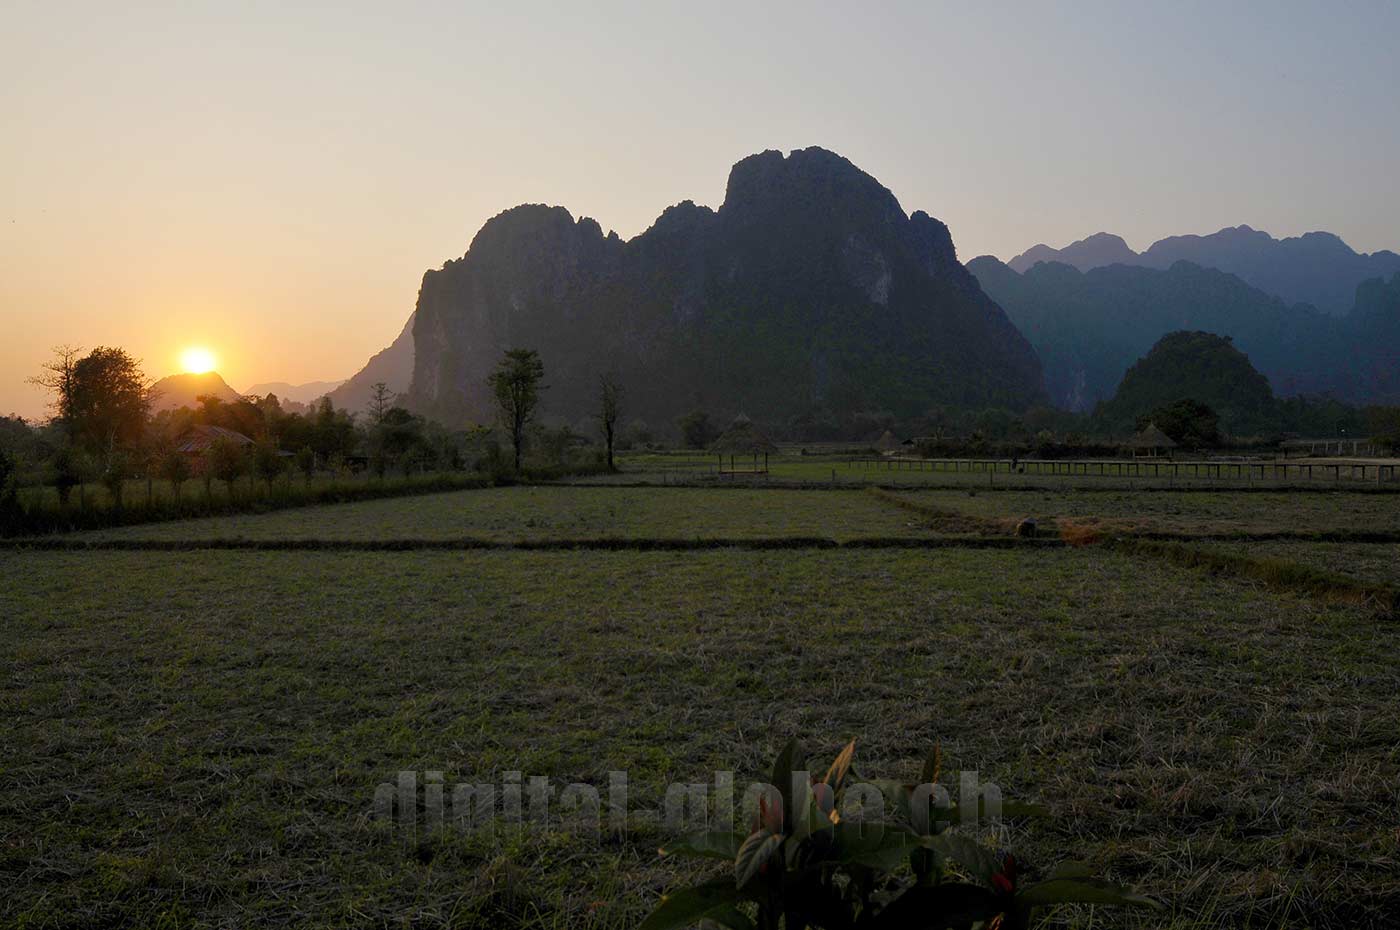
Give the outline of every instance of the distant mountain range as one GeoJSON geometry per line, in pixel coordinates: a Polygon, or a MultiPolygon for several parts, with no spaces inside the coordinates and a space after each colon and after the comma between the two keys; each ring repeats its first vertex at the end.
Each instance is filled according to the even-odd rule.
{"type": "Polygon", "coordinates": [[[722,418],[744,411],[757,420],[802,426],[878,410],[904,417],[922,414],[934,405],[1021,408],[1044,397],[1040,365],[1029,344],[957,259],[948,227],[921,211],[907,216],[892,193],[843,157],[817,147],[782,155],[774,150],[743,159],[730,172],[724,203],[716,210],[685,202],[664,211],[649,230],[626,242],[587,218],[575,219],[565,208],[526,204],[487,221],[464,256],[424,275],[413,326],[412,406],[447,422],[488,421],[495,415],[485,380],[506,349],[525,346],[540,351],[546,372],[545,411],[569,422],[583,422],[595,411],[598,375],[613,370],[623,386],[629,416],[660,424],[698,407],[722,418]]]}
{"type": "Polygon", "coordinates": [[[1276,239],[1267,233],[1242,225],[1204,236],[1190,235],[1162,238],[1140,254],[1133,251],[1121,237],[1101,232],[1058,250],[1039,244],[1005,263],[1012,269],[1023,274],[1039,262],[1060,262],[1084,271],[1115,264],[1135,265],[1164,270],[1181,260],[1231,273],[1251,285],[1290,304],[1305,303],[1332,315],[1344,315],[1352,308],[1357,286],[1368,279],[1389,277],[1400,272],[1400,254],[1387,250],[1368,254],[1356,252],[1334,233],[1311,232],[1299,237],[1276,239]]]}
{"type": "Polygon", "coordinates": [[[244,391],[245,396],[265,397],[269,394],[276,395],[280,401],[290,401],[300,404],[309,404],[328,394],[345,382],[341,381],[315,381],[294,385],[284,382],[271,382],[256,384],[244,391]]]}
{"type": "Polygon", "coordinates": [[[1198,330],[1232,338],[1282,395],[1330,393],[1355,403],[1400,402],[1400,273],[1388,281],[1372,280],[1353,290],[1354,310],[1344,317],[1333,317],[1305,304],[1290,305],[1228,273],[1181,261],[1164,270],[1119,264],[1082,271],[1058,262],[1039,262],[1022,275],[989,255],[969,261],[968,268],[1031,342],[1041,359],[1053,405],[1084,412],[1112,396],[1127,369],[1164,334],[1178,330],[1198,330]]]}

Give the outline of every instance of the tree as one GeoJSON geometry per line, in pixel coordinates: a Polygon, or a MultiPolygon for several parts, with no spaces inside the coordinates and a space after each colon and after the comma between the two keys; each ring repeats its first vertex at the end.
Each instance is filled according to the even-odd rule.
{"type": "Polygon", "coordinates": [[[271,496],[273,483],[276,478],[282,474],[285,464],[276,445],[268,440],[256,444],[253,450],[253,465],[256,472],[267,484],[269,496],[271,496]]]}
{"type": "Polygon", "coordinates": [[[229,499],[233,500],[233,484],[246,471],[247,463],[243,448],[238,443],[222,437],[212,442],[207,452],[206,472],[213,477],[225,482],[228,492],[229,499]]]}
{"type": "Polygon", "coordinates": [[[1152,422],[1175,442],[1182,445],[1196,447],[1213,445],[1219,442],[1219,417],[1211,407],[1192,399],[1184,399],[1157,408],[1137,419],[1136,424],[1139,431],[1145,429],[1152,422]]]}
{"type": "Polygon", "coordinates": [[[99,347],[73,364],[67,421],[73,441],[96,455],[109,458],[120,448],[131,448],[139,441],[143,433],[148,413],[150,384],[137,361],[122,349],[99,347]]]}
{"type": "Polygon", "coordinates": [[[1389,407],[1376,406],[1366,409],[1366,423],[1371,436],[1377,443],[1394,451],[1400,450],[1400,407],[1393,406],[1389,407]]]}
{"type": "Polygon", "coordinates": [[[707,412],[700,410],[696,410],[678,419],[677,424],[682,434],[684,444],[690,448],[706,448],[713,442],[717,435],[716,431],[707,412]]]}
{"type": "Polygon", "coordinates": [[[7,451],[0,449],[0,536],[9,534],[23,516],[18,500],[15,476],[17,469],[16,459],[7,451]]]}
{"type": "Polygon", "coordinates": [[[532,422],[539,403],[540,393],[545,388],[540,383],[543,377],[543,364],[536,351],[527,349],[515,349],[508,351],[488,379],[499,409],[502,424],[510,433],[514,454],[515,469],[519,472],[526,427],[532,422]]]}
{"type": "Polygon", "coordinates": [[[101,475],[102,484],[107,490],[115,507],[120,510],[123,506],[125,482],[131,474],[131,459],[123,450],[114,450],[107,455],[101,475]]]}
{"type": "Polygon", "coordinates": [[[309,483],[315,471],[316,463],[316,454],[309,446],[303,446],[296,454],[294,461],[295,467],[303,474],[305,481],[309,483]]]}
{"type": "Polygon", "coordinates": [[[72,414],[75,389],[75,367],[81,350],[77,347],[65,345],[54,348],[54,359],[45,365],[41,374],[28,379],[29,382],[50,391],[53,396],[50,405],[54,413],[54,420],[64,427],[68,426],[72,414]]]}
{"type": "Polygon", "coordinates": [[[372,387],[372,393],[368,408],[369,417],[372,424],[377,425],[381,423],[389,409],[393,406],[393,394],[389,390],[384,382],[376,382],[372,387]]]}
{"type": "Polygon", "coordinates": [[[607,469],[615,472],[614,451],[617,424],[620,417],[622,391],[615,376],[608,372],[600,376],[599,410],[597,416],[602,430],[606,448],[607,469]]]}
{"type": "Polygon", "coordinates": [[[81,486],[85,476],[86,464],[83,455],[69,445],[63,445],[57,451],[53,459],[54,475],[54,485],[58,495],[61,509],[67,507],[72,488],[81,486]]]}
{"type": "Polygon", "coordinates": [[[158,466],[160,476],[171,482],[177,503],[180,501],[182,485],[189,479],[191,472],[190,464],[185,454],[172,450],[167,450],[159,461],[158,466]]]}

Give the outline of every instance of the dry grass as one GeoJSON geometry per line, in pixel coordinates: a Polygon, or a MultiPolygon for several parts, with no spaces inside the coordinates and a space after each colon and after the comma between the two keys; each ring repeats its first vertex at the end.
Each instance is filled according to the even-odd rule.
{"type": "MultiPolygon", "coordinates": [[[[590,841],[559,826],[495,834],[454,833],[411,845],[367,819],[374,787],[401,769],[444,769],[448,779],[497,780],[506,769],[602,784],[612,768],[631,772],[634,810],[654,809],[666,781],[703,779],[718,768],[756,776],[780,743],[796,735],[822,756],[856,735],[869,770],[912,777],[931,740],[942,740],[950,771],[974,767],[1013,797],[1048,803],[1055,819],[1015,825],[1009,840],[1035,864],[1076,856],[1171,903],[1165,916],[1112,914],[1115,925],[1167,927],[1387,926],[1400,907],[1400,750],[1400,652],[1381,646],[1393,623],[1356,604],[1328,602],[1330,586],[1374,584],[1375,578],[1339,577],[1322,546],[1261,574],[1254,567],[1280,554],[1207,545],[1186,551],[1138,539],[1134,556],[1105,546],[1027,547],[1006,535],[1010,520],[1055,513],[1063,537],[1084,542],[1128,505],[1100,492],[1055,510],[996,494],[818,492],[522,488],[270,514],[225,543],[277,551],[214,551],[204,522],[143,528],[96,545],[149,547],[147,551],[0,551],[0,719],[6,720],[0,796],[0,926],[629,926],[687,867],[654,856],[663,831],[640,819],[625,840],[590,841]],[[589,549],[470,551],[458,533],[465,520],[492,546],[526,535],[528,546],[589,549]],[[681,538],[700,525],[732,528],[733,549],[681,538]],[[1002,536],[951,538],[952,527],[1002,536]],[[659,540],[677,551],[641,551],[659,540]]],[[[1307,531],[1338,526],[1323,500],[1356,517],[1379,496],[1310,495],[1269,514],[1266,494],[1247,502],[1141,497],[1144,513],[1222,528],[1288,518],[1307,531]]],[[[1060,922],[1101,927],[1105,915],[1074,912],[1060,922]]]]}
{"type": "Polygon", "coordinates": [[[631,771],[637,808],[656,803],[662,783],[727,767],[754,774],[780,741],[797,734],[821,752],[856,734],[872,770],[909,774],[931,739],[941,739],[954,767],[976,767],[1012,795],[1048,802],[1057,819],[1019,828],[1014,842],[1035,862],[1077,854],[1172,901],[1174,921],[1274,925],[1286,918],[1372,923],[1379,908],[1400,906],[1394,823],[1400,658],[1374,649],[1372,617],[1092,549],[1037,552],[376,553],[11,553],[0,556],[6,577],[3,709],[11,726],[1,817],[8,896],[0,906],[4,923],[361,924],[624,925],[662,888],[684,876],[653,857],[658,831],[644,826],[622,846],[545,831],[509,838],[452,835],[426,848],[404,847],[364,820],[373,786],[405,767],[489,780],[508,768],[600,783],[610,768],[631,771]]]}

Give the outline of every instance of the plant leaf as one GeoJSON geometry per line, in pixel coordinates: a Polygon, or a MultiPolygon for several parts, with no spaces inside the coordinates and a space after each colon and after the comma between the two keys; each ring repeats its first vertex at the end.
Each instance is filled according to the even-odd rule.
{"type": "Polygon", "coordinates": [[[853,738],[838,754],[822,781],[832,788],[833,792],[838,792],[849,773],[853,759],[855,748],[855,741],[853,738]]]}
{"type": "Polygon", "coordinates": [[[863,822],[843,821],[835,827],[834,858],[841,862],[887,871],[897,868],[913,849],[921,845],[922,839],[911,831],[902,826],[881,822],[863,822]]]}
{"type": "Polygon", "coordinates": [[[735,888],[743,888],[759,873],[762,868],[775,854],[783,841],[782,835],[761,829],[749,835],[743,842],[737,852],[734,862],[735,888]]]}
{"type": "Polygon", "coordinates": [[[797,819],[797,809],[794,804],[792,774],[801,757],[801,746],[795,738],[788,742],[775,761],[771,777],[771,784],[778,789],[782,798],[783,831],[789,829],[789,825],[797,819]]]}
{"type": "Polygon", "coordinates": [[[920,784],[933,784],[937,782],[941,772],[941,764],[942,760],[940,744],[936,743],[925,762],[920,777],[920,784]]]}
{"type": "Polygon", "coordinates": [[[1069,903],[1081,903],[1160,908],[1160,903],[1125,886],[1101,879],[1082,877],[1063,877],[1050,879],[1027,886],[1017,893],[1015,898],[1018,905],[1032,907],[1069,903]]]}
{"type": "Polygon", "coordinates": [[[989,886],[999,867],[996,857],[991,850],[974,840],[962,835],[950,832],[924,838],[924,844],[940,853],[946,858],[956,861],[972,876],[989,886]]]}
{"type": "Polygon", "coordinates": [[[1057,864],[1051,871],[1048,878],[1052,879],[1065,878],[1092,878],[1092,870],[1088,863],[1075,860],[1066,860],[1057,864]]]}
{"type": "Polygon", "coordinates": [[[756,926],[752,919],[735,905],[726,905],[717,910],[705,915],[704,919],[714,923],[729,930],[753,930],[756,926]]]}
{"type": "Polygon", "coordinates": [[[724,876],[663,896],[658,905],[642,923],[637,930],[678,930],[689,927],[705,917],[719,916],[743,899],[733,883],[724,876]]]}
{"type": "Polygon", "coordinates": [[[692,835],[673,844],[663,847],[659,851],[662,856],[678,855],[705,858],[711,858],[734,861],[744,837],[736,833],[717,831],[707,831],[692,835]]]}

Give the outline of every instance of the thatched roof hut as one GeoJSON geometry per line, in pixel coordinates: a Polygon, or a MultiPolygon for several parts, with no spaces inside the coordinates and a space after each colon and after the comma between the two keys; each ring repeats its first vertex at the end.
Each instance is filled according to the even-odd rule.
{"type": "Polygon", "coordinates": [[[244,434],[230,429],[212,425],[195,424],[180,438],[175,447],[175,452],[194,455],[204,455],[216,441],[225,440],[241,446],[253,444],[253,440],[244,434]]]}
{"type": "Polygon", "coordinates": [[[1177,443],[1156,426],[1155,422],[1150,422],[1145,428],[1128,441],[1127,446],[1136,453],[1145,453],[1151,455],[1155,455],[1163,451],[1168,451],[1177,447],[1177,443]]]}
{"type": "Polygon", "coordinates": [[[768,454],[781,454],[778,446],[759,430],[747,416],[740,413],[730,425],[710,446],[710,450],[719,456],[719,474],[767,474],[768,454]],[[739,455],[752,456],[752,469],[736,469],[734,458],[739,455]],[[729,467],[725,468],[725,455],[729,455],[729,467]],[[762,458],[761,469],[758,461],[761,454],[762,458]]]}
{"type": "Polygon", "coordinates": [[[890,454],[902,450],[903,444],[891,431],[887,430],[873,443],[875,450],[885,454],[890,454]]]}

